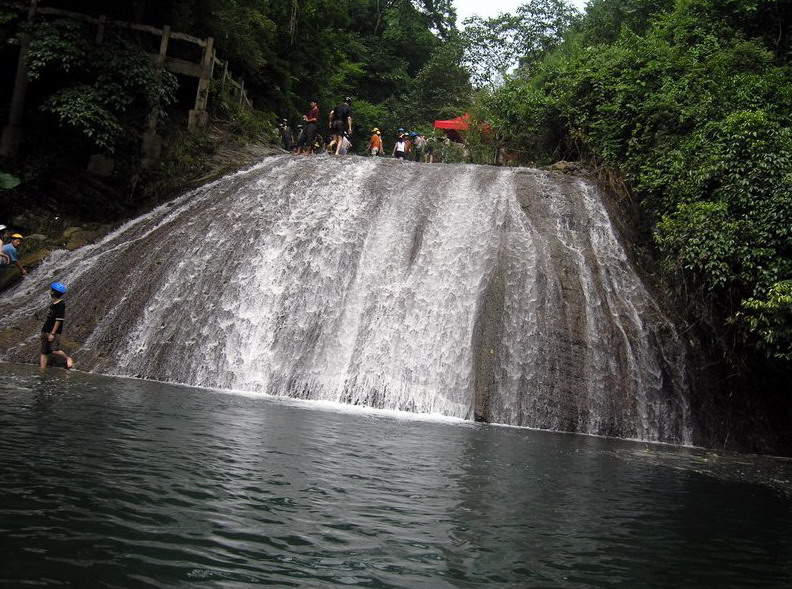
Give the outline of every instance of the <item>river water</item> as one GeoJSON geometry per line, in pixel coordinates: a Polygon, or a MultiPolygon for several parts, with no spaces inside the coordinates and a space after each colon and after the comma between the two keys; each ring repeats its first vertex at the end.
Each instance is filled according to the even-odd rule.
{"type": "Polygon", "coordinates": [[[452,419],[204,389],[50,369],[44,375],[32,366],[0,365],[0,586],[145,587],[402,587],[406,588],[527,587],[783,587],[792,584],[792,463],[782,459],[720,454],[702,450],[481,424],[452,419]]]}

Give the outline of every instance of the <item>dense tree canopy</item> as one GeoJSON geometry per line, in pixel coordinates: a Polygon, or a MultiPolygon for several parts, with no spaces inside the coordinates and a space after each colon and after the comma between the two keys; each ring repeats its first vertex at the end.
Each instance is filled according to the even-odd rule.
{"type": "Polygon", "coordinates": [[[464,20],[464,44],[465,48],[464,63],[472,72],[473,82],[476,86],[500,86],[518,66],[526,73],[553,48],[560,44],[563,33],[578,19],[577,11],[565,0],[533,0],[519,6],[515,14],[502,13],[495,17],[485,18],[474,16],[464,20]]]}
{"type": "Polygon", "coordinates": [[[654,224],[654,236],[666,269],[684,295],[706,304],[716,318],[725,319],[742,341],[780,359],[792,360],[792,306],[789,292],[792,276],[792,74],[789,50],[791,12],[780,10],[783,2],[771,0],[592,0],[588,14],[563,46],[546,57],[533,76],[513,76],[503,87],[482,99],[482,115],[503,130],[508,142],[534,162],[583,155],[619,173],[654,224]]]}
{"type": "MultiPolygon", "coordinates": [[[[128,2],[107,2],[99,0],[40,0],[39,6],[160,28],[168,24],[172,31],[200,38],[212,37],[219,58],[227,61],[236,79],[242,79],[255,107],[254,113],[235,112],[234,103],[215,84],[211,89],[210,108],[214,117],[230,123],[233,131],[269,137],[277,119],[286,118],[296,124],[314,97],[320,102],[322,120],[346,96],[352,97],[359,146],[373,125],[386,131],[400,127],[429,129],[434,118],[460,115],[472,98],[467,70],[461,66],[461,47],[451,0],[136,0],[128,2]]],[[[195,80],[157,73],[149,67],[150,54],[158,52],[158,36],[114,26],[106,27],[98,50],[96,25],[40,10],[29,24],[25,4],[0,5],[0,38],[18,40],[26,34],[31,40],[28,58],[31,80],[27,96],[21,160],[7,166],[27,179],[25,185],[32,188],[38,178],[42,183],[68,169],[84,169],[89,156],[96,153],[113,154],[120,174],[125,175],[137,186],[141,139],[152,112],[159,116],[159,133],[166,135],[184,128],[186,114],[195,98],[195,80]]],[[[18,43],[2,45],[5,84],[0,85],[0,98],[10,101],[18,43]]],[[[199,60],[200,49],[172,40],[169,55],[199,60]]]]}
{"type": "MultiPolygon", "coordinates": [[[[228,60],[235,74],[243,78],[258,107],[289,118],[303,113],[309,99],[316,97],[327,110],[347,95],[384,109],[389,119],[403,118],[403,125],[416,125],[413,105],[402,104],[421,95],[417,79],[422,70],[424,84],[429,61],[449,52],[443,45],[457,37],[454,11],[450,0],[141,0],[113,3],[91,0],[67,0],[55,2],[42,1],[40,6],[53,6],[82,13],[156,26],[169,25],[172,30],[200,37],[212,36],[221,57],[228,60]]],[[[94,30],[81,22],[41,15],[30,28],[34,39],[31,58],[35,65],[37,92],[62,124],[95,126],[93,137],[100,146],[112,149],[112,136],[123,135],[123,121],[118,120],[111,105],[102,105],[102,80],[91,88],[60,77],[56,73],[83,72],[88,77],[101,70],[91,51],[94,30]]],[[[131,54],[122,59],[120,53],[134,54],[132,47],[146,35],[128,35],[117,30],[105,37],[105,54],[116,61],[117,70],[132,69],[131,54]]],[[[0,22],[6,37],[26,27],[22,23],[25,10],[4,10],[0,22]]],[[[126,88],[126,99],[134,103],[136,95],[161,94],[164,104],[173,87],[157,88],[126,88]]],[[[105,89],[109,95],[118,99],[120,88],[112,84],[105,89]]],[[[464,79],[455,89],[465,90],[465,102],[469,97],[464,79]]],[[[423,106],[422,116],[434,116],[437,112],[423,106]]],[[[455,63],[456,80],[465,74],[455,63]]],[[[432,101],[440,110],[448,105],[432,101]]],[[[130,85],[129,79],[117,83],[130,85]]],[[[146,58],[138,51],[138,60],[146,58]]],[[[151,86],[160,83],[152,78],[151,86]]]]}

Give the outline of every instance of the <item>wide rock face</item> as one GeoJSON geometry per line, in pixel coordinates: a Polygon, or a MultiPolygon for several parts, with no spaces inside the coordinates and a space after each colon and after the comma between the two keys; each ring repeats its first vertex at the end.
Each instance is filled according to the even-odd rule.
{"type": "Polygon", "coordinates": [[[252,168],[210,184],[125,225],[98,244],[55,254],[0,304],[4,361],[36,361],[38,321],[35,312],[46,308],[47,283],[56,279],[69,284],[66,345],[84,370],[204,386],[335,401],[550,429],[689,444],[697,440],[688,401],[684,350],[675,331],[632,268],[610,222],[596,187],[581,180],[533,170],[456,165],[413,165],[393,160],[282,157],[268,158],[252,168]]]}

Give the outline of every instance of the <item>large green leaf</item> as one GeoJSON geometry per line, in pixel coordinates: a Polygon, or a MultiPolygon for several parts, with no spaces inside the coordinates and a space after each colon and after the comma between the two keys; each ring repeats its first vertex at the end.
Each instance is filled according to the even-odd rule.
{"type": "Polygon", "coordinates": [[[5,189],[13,189],[21,183],[20,179],[10,174],[0,172],[0,188],[5,189]]]}

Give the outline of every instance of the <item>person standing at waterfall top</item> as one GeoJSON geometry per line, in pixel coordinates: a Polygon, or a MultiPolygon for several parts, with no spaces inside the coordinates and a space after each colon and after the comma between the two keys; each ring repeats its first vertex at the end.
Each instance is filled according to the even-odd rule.
{"type": "Polygon", "coordinates": [[[397,159],[405,159],[406,148],[405,135],[401,134],[397,139],[392,153],[391,155],[397,159]]]}
{"type": "Polygon", "coordinates": [[[413,145],[410,139],[410,135],[405,132],[403,142],[404,140],[404,154],[405,154],[403,159],[407,160],[411,160],[411,154],[413,145]]]}
{"type": "Polygon", "coordinates": [[[292,131],[288,123],[287,119],[282,119],[278,126],[280,130],[281,137],[283,142],[283,146],[286,151],[292,151],[294,144],[294,140],[292,131]]]}
{"type": "Polygon", "coordinates": [[[304,137],[305,133],[303,125],[297,125],[296,131],[297,135],[297,139],[292,146],[292,152],[296,154],[298,150],[298,146],[305,141],[304,137]]]}
{"type": "Polygon", "coordinates": [[[346,97],[341,105],[337,106],[330,112],[329,119],[329,124],[333,138],[331,144],[335,144],[335,155],[339,155],[343,145],[343,138],[352,134],[351,97],[346,97]]]}
{"type": "Polygon", "coordinates": [[[316,131],[320,113],[317,100],[310,100],[310,111],[302,117],[305,123],[304,133],[298,142],[297,149],[297,154],[308,153],[312,153],[316,131]]]}
{"type": "Polygon", "coordinates": [[[383,146],[381,137],[381,133],[379,129],[375,127],[372,131],[372,134],[368,148],[371,156],[375,156],[382,155],[383,150],[383,146]]]}
{"type": "Polygon", "coordinates": [[[65,319],[65,305],[63,298],[67,290],[66,285],[61,282],[53,282],[50,286],[50,295],[52,300],[50,304],[49,311],[41,332],[40,369],[46,369],[50,355],[55,355],[63,359],[68,370],[72,369],[74,365],[73,359],[60,349],[60,337],[65,319]]]}

